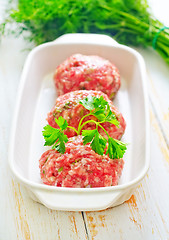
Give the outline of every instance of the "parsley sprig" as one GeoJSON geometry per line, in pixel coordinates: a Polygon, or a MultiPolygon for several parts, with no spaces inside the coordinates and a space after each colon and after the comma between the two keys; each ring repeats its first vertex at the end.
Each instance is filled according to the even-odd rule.
{"type": "Polygon", "coordinates": [[[81,129],[90,121],[96,123],[96,125],[106,122],[112,123],[113,124],[117,126],[119,126],[119,122],[116,118],[115,114],[113,114],[107,101],[102,96],[99,98],[93,96],[89,96],[81,101],[80,100],[80,104],[90,111],[89,114],[85,115],[81,120],[79,124],[78,130],[78,134],[80,134],[81,129]],[[92,115],[96,117],[100,122],[99,123],[95,121],[91,120],[85,122],[82,125],[83,119],[91,115],[92,115]]]}
{"type": "Polygon", "coordinates": [[[118,158],[122,158],[125,152],[126,148],[126,144],[120,141],[109,136],[108,132],[103,128],[102,123],[108,122],[115,125],[115,126],[119,127],[119,122],[116,117],[114,113],[112,112],[108,103],[102,96],[98,98],[90,95],[79,102],[85,108],[90,112],[82,117],[76,130],[74,127],[68,125],[67,121],[61,116],[57,119],[55,117],[55,121],[59,127],[59,129],[54,128],[47,124],[44,128],[43,134],[45,141],[45,146],[52,146],[52,148],[63,154],[65,151],[65,144],[68,140],[68,137],[64,134],[64,130],[68,128],[73,129],[79,136],[82,131],[83,141],[84,146],[88,143],[90,143],[91,148],[100,155],[106,154],[112,159],[118,158]],[[91,123],[91,122],[95,124],[96,128],[92,130],[82,130],[86,124],[91,123]],[[107,139],[98,132],[100,127],[107,135],[107,139]],[[95,116],[97,120],[90,119],[86,121],[84,119],[90,116],[95,116]]]}
{"type": "Polygon", "coordinates": [[[68,142],[68,138],[67,135],[65,135],[63,131],[68,127],[68,123],[67,122],[64,118],[60,116],[57,120],[55,117],[55,121],[59,127],[59,129],[53,128],[52,126],[48,125],[47,124],[44,128],[44,131],[42,132],[45,140],[45,146],[52,146],[52,149],[56,149],[59,152],[63,154],[65,151],[65,143],[68,142]]]}

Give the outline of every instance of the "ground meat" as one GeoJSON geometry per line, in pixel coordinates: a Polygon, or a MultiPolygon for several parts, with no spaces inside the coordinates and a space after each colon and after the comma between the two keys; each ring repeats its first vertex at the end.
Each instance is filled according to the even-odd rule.
{"type": "MultiPolygon", "coordinates": [[[[118,128],[114,125],[108,122],[101,124],[109,134],[112,137],[116,139],[121,139],[121,138],[124,133],[126,125],[125,121],[122,115],[113,104],[111,100],[107,97],[107,95],[99,91],[95,91],[91,90],[90,91],[84,90],[78,90],[80,91],[76,91],[65,94],[57,98],[56,101],[55,105],[52,110],[48,114],[47,120],[49,124],[50,125],[55,128],[59,128],[54,119],[60,116],[67,120],[69,126],[71,126],[77,129],[79,124],[80,119],[85,115],[89,113],[89,110],[85,109],[79,102],[81,100],[85,98],[90,95],[97,97],[103,96],[105,100],[109,103],[111,110],[116,116],[117,119],[120,123],[118,128]]],[[[64,133],[69,137],[74,137],[72,136],[78,135],[72,129],[68,128],[69,129],[66,129],[64,133]]],[[[93,123],[89,123],[85,125],[83,129],[95,129],[95,124],[93,123]]],[[[95,116],[90,116],[85,118],[85,122],[86,121],[90,119],[97,120],[95,116]]],[[[107,137],[104,131],[100,128],[99,129],[100,134],[104,136],[105,137],[107,137]]]]}
{"type": "Polygon", "coordinates": [[[94,90],[101,91],[107,94],[110,99],[113,99],[115,95],[119,89],[121,84],[119,72],[115,65],[114,65],[109,61],[98,56],[88,56],[79,54],[75,54],[66,60],[58,66],[54,75],[54,81],[57,91],[58,95],[66,94],[65,93],[77,90],[94,90]]]}
{"type": "Polygon", "coordinates": [[[123,163],[123,159],[111,159],[106,155],[101,156],[94,152],[91,148],[89,144],[83,146],[82,136],[78,136],[76,137],[70,138],[66,145],[66,151],[63,155],[55,150],[49,150],[43,153],[39,161],[40,172],[42,180],[44,184],[56,186],[61,187],[86,188],[100,187],[104,187],[117,185],[122,172],[124,161],[123,163]]]}

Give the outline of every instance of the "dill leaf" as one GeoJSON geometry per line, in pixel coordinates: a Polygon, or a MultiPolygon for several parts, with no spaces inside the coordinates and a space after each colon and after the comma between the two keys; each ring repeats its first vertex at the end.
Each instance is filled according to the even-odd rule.
{"type": "MultiPolygon", "coordinates": [[[[128,45],[148,47],[152,45],[153,40],[156,35],[163,26],[161,22],[152,15],[147,0],[100,0],[59,0],[61,1],[49,0],[46,1],[42,0],[19,0],[18,3],[17,9],[12,9],[8,11],[9,15],[0,27],[0,31],[3,35],[5,31],[5,25],[14,22],[18,23],[17,33],[21,34],[23,32],[27,31],[31,33],[28,38],[38,44],[54,40],[61,35],[68,33],[100,33],[109,35],[121,43],[128,45]]],[[[169,64],[169,30],[165,29],[159,34],[155,49],[164,59],[169,64]]]]}

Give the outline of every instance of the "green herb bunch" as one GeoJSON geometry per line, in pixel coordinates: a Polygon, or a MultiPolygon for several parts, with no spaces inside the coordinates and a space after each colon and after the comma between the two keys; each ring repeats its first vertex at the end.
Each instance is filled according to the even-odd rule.
{"type": "Polygon", "coordinates": [[[153,17],[150,13],[149,7],[146,0],[88,0],[31,0],[19,0],[17,10],[11,10],[9,18],[6,19],[5,23],[1,25],[1,32],[3,32],[5,24],[9,22],[15,22],[19,23],[19,27],[18,32],[29,31],[31,34],[28,39],[33,41],[37,44],[53,40],[66,33],[101,33],[109,35],[121,43],[136,46],[153,46],[164,59],[169,64],[169,30],[164,27],[163,24],[153,17]]]}
{"type": "Polygon", "coordinates": [[[68,137],[64,134],[64,130],[66,130],[66,128],[70,128],[74,130],[79,136],[82,132],[83,140],[83,144],[85,145],[89,143],[91,147],[94,151],[100,155],[106,154],[113,159],[122,158],[125,152],[126,148],[126,144],[120,141],[109,136],[108,132],[105,130],[101,124],[107,122],[111,123],[119,127],[119,123],[115,116],[112,112],[108,103],[103,97],[98,98],[91,96],[89,96],[86,98],[79,102],[84,107],[89,110],[89,113],[81,118],[77,130],[73,127],[68,125],[67,121],[61,116],[57,119],[55,117],[55,121],[59,128],[57,129],[47,124],[44,128],[43,134],[45,141],[45,146],[53,146],[51,147],[64,155],[65,149],[65,143],[68,142],[68,137]],[[81,130],[87,124],[92,122],[96,125],[95,129],[91,130],[81,130]],[[107,138],[103,137],[99,132],[99,127],[107,134],[107,138]],[[97,119],[97,121],[91,119],[86,121],[85,122],[85,118],[91,116],[95,116],[97,119]]]}

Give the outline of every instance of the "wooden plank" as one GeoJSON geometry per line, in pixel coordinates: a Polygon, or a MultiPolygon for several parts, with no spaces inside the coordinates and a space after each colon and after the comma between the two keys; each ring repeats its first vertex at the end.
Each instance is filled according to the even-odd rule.
{"type": "MultiPolygon", "coordinates": [[[[78,240],[83,239],[87,239],[85,229],[81,212],[69,212],[55,211],[48,209],[42,205],[35,202],[30,199],[25,188],[20,186],[16,181],[12,179],[11,184],[11,199],[10,203],[13,214],[14,222],[18,239],[32,239],[30,240],[39,239],[51,240],[58,239],[76,239],[78,240]]],[[[11,239],[15,239],[13,235],[11,235],[11,239]]]]}
{"type": "MultiPolygon", "coordinates": [[[[13,239],[33,240],[40,239],[50,240],[57,239],[75,239],[79,240],[83,239],[87,239],[85,229],[81,212],[69,212],[53,211],[47,208],[42,205],[35,202],[30,199],[25,188],[19,184],[16,180],[11,178],[10,187],[8,184],[8,193],[6,190],[6,194],[3,195],[3,200],[0,208],[1,214],[0,218],[1,222],[0,233],[0,239],[8,240],[13,239]]],[[[6,183],[3,187],[7,187],[6,183]]],[[[2,190],[1,195],[2,197],[2,190]]]]}
{"type": "Polygon", "coordinates": [[[168,184],[164,184],[169,181],[169,152],[164,139],[154,115],[151,110],[151,163],[149,171],[147,175],[134,191],[132,197],[125,203],[117,207],[103,211],[97,212],[87,212],[84,214],[89,237],[89,239],[99,240],[102,239],[106,240],[111,239],[135,239],[139,240],[146,239],[162,239],[169,239],[169,208],[168,201],[169,191],[168,184]]]}
{"type": "Polygon", "coordinates": [[[0,0],[0,23],[4,21],[3,20],[5,16],[5,11],[7,7],[8,1],[2,0],[0,0]]]}
{"type": "Polygon", "coordinates": [[[168,132],[169,126],[169,78],[168,80],[169,72],[169,66],[166,64],[164,62],[159,55],[154,52],[156,51],[144,50],[140,50],[139,48],[139,51],[143,56],[146,63],[147,69],[147,79],[149,96],[152,106],[153,106],[153,110],[157,118],[166,141],[168,146],[169,146],[169,130],[168,132]]]}

